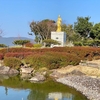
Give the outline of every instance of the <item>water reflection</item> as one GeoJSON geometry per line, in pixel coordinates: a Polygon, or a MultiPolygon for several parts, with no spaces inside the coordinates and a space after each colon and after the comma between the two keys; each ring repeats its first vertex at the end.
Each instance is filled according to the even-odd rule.
{"type": "Polygon", "coordinates": [[[5,94],[8,95],[8,89],[9,88],[5,87],[5,94]]]}
{"type": "Polygon", "coordinates": [[[29,94],[27,98],[29,100],[47,100],[46,97],[47,97],[47,93],[42,92],[44,91],[32,90],[29,94]]]}
{"type": "Polygon", "coordinates": [[[73,95],[70,93],[66,93],[56,92],[48,93],[48,94],[38,91],[31,91],[27,98],[29,100],[34,100],[32,99],[37,100],[74,100],[74,95],[73,95]]]}
{"type": "Polygon", "coordinates": [[[65,93],[65,94],[58,92],[56,92],[52,93],[54,92],[48,94],[48,100],[73,100],[74,97],[75,96],[70,93],[65,93]]]}
{"type": "Polygon", "coordinates": [[[21,99],[26,100],[28,100],[27,97],[30,92],[30,90],[23,90],[10,88],[7,88],[1,86],[0,89],[0,100],[23,100],[21,99]],[[7,89],[7,93],[5,92],[6,90],[7,89]]]}
{"type": "Polygon", "coordinates": [[[50,93],[49,92],[48,97],[50,99],[54,99],[52,100],[57,99],[62,99],[62,93],[58,92],[56,92],[52,93],[54,92],[50,93]]]}
{"type": "Polygon", "coordinates": [[[84,96],[80,93],[76,91],[75,90],[75,89],[70,88],[62,84],[54,82],[55,81],[51,81],[51,80],[44,83],[30,83],[28,80],[27,82],[25,77],[25,80],[22,80],[20,76],[12,77],[9,76],[9,78],[6,76],[1,76],[0,79],[0,100],[87,100],[85,96],[84,96]]]}

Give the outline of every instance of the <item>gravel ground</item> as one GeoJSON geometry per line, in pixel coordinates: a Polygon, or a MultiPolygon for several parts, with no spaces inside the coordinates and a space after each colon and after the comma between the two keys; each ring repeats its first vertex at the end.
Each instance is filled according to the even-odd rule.
{"type": "Polygon", "coordinates": [[[84,76],[69,75],[71,76],[65,76],[62,78],[60,78],[56,79],[56,81],[64,84],[70,86],[74,88],[78,91],[79,91],[84,95],[90,100],[100,100],[100,79],[98,78],[92,78],[88,76],[82,75],[84,76]]]}

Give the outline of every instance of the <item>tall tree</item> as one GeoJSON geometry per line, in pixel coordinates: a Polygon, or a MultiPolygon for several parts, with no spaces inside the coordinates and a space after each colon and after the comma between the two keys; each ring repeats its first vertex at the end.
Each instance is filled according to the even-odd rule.
{"type": "Polygon", "coordinates": [[[68,35],[71,35],[75,33],[73,27],[73,25],[69,24],[68,25],[64,24],[62,24],[62,31],[66,32],[68,35]]]}
{"type": "Polygon", "coordinates": [[[36,21],[31,22],[30,27],[32,32],[35,34],[36,38],[37,41],[42,42],[42,40],[49,39],[50,39],[51,35],[51,31],[55,31],[56,30],[56,26],[55,21],[47,19],[45,20],[43,20],[39,22],[34,22],[36,21]]]}
{"type": "Polygon", "coordinates": [[[69,24],[68,25],[64,24],[62,24],[62,31],[66,32],[67,36],[67,41],[74,41],[72,42],[77,41],[80,39],[80,35],[75,33],[74,30],[73,25],[69,24]]]}
{"type": "Polygon", "coordinates": [[[94,39],[100,39],[100,23],[98,23],[94,25],[90,33],[90,37],[94,39]]]}
{"type": "Polygon", "coordinates": [[[93,25],[92,21],[91,23],[90,21],[89,23],[90,17],[84,17],[86,18],[80,17],[78,17],[77,20],[78,21],[74,23],[74,29],[76,33],[78,33],[83,37],[89,37],[91,29],[92,29],[93,25]]]}

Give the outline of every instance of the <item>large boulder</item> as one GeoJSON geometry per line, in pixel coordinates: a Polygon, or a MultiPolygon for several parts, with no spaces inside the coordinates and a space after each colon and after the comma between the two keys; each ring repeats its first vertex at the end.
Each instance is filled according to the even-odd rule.
{"type": "Polygon", "coordinates": [[[9,67],[5,66],[1,66],[0,69],[0,74],[6,74],[4,75],[9,74],[18,74],[19,73],[16,69],[12,69],[9,67]]]}
{"type": "Polygon", "coordinates": [[[12,75],[13,74],[18,74],[20,72],[18,70],[14,69],[10,69],[8,72],[8,74],[12,75]]]}
{"type": "Polygon", "coordinates": [[[10,68],[5,66],[1,66],[0,69],[0,74],[8,74],[8,73],[10,69],[10,68]]]}
{"type": "Polygon", "coordinates": [[[22,71],[19,72],[27,74],[31,74],[33,72],[33,68],[23,68],[19,69],[22,71]]]}

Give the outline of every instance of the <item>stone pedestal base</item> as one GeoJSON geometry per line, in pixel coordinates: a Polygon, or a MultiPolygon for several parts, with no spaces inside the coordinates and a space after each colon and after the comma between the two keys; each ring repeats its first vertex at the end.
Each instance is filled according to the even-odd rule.
{"type": "MultiPolygon", "coordinates": [[[[66,45],[66,33],[64,32],[51,32],[51,39],[52,39],[57,41],[61,44],[57,46],[62,46],[62,47],[66,45]]],[[[56,46],[56,45],[55,44],[55,46],[56,46]]]]}

